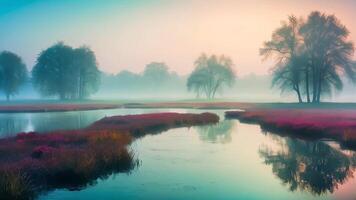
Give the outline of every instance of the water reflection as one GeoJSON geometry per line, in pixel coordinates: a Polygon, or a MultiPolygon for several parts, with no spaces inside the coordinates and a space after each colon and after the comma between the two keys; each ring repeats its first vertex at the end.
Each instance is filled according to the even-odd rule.
{"type": "Polygon", "coordinates": [[[261,147],[259,151],[260,155],[264,160],[264,163],[272,166],[273,173],[287,185],[291,191],[299,190],[309,192],[315,195],[320,195],[328,192],[333,193],[337,188],[348,180],[353,175],[353,156],[348,156],[341,151],[330,146],[324,142],[320,141],[313,142],[290,138],[273,137],[277,147],[272,145],[261,147]]]}
{"type": "Polygon", "coordinates": [[[97,120],[97,116],[81,112],[69,112],[65,113],[41,113],[11,114],[0,114],[0,137],[5,137],[10,136],[19,132],[23,132],[36,131],[40,132],[53,130],[70,129],[75,129],[82,128],[88,125],[93,121],[97,120]]]}
{"type": "MultiPolygon", "coordinates": [[[[44,132],[56,130],[60,130],[77,129],[84,128],[96,121],[106,116],[120,115],[135,114],[150,113],[159,112],[179,112],[184,113],[188,112],[193,113],[198,113],[207,112],[210,110],[198,110],[176,109],[109,109],[107,110],[76,111],[64,112],[33,113],[0,113],[0,138],[11,136],[16,134],[20,132],[30,132],[28,131],[44,132]]],[[[222,110],[220,113],[218,114],[223,115],[222,110]]]]}
{"type": "Polygon", "coordinates": [[[201,140],[204,141],[216,143],[226,143],[231,142],[231,133],[234,127],[235,123],[232,122],[234,121],[229,120],[225,120],[218,123],[218,124],[202,126],[197,127],[197,131],[201,140]]]}

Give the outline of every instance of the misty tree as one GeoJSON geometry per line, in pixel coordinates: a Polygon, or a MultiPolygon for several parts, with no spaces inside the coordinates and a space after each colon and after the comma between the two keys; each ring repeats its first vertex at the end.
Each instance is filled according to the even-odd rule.
{"type": "MultiPolygon", "coordinates": [[[[308,77],[307,81],[311,80],[313,102],[320,102],[321,95],[331,93],[331,88],[338,90],[342,89],[343,84],[340,77],[340,74],[344,74],[354,82],[356,79],[355,72],[355,67],[352,63],[352,58],[354,51],[354,47],[352,42],[347,40],[349,33],[348,29],[333,15],[322,14],[319,12],[312,12],[309,16],[307,22],[301,27],[300,31],[303,38],[308,58],[310,65],[309,69],[310,73],[310,78],[308,77]]],[[[309,97],[309,90],[307,94],[309,97]]]]}
{"type": "Polygon", "coordinates": [[[100,73],[97,66],[97,63],[95,55],[93,51],[87,47],[79,47],[81,48],[74,49],[74,56],[73,67],[75,68],[77,81],[76,85],[77,91],[75,95],[76,98],[83,99],[87,97],[91,94],[97,91],[100,81],[100,73]]]}
{"type": "Polygon", "coordinates": [[[272,39],[264,44],[260,51],[261,55],[267,58],[271,56],[275,56],[276,66],[272,69],[273,75],[272,85],[280,87],[282,91],[295,91],[298,97],[299,102],[303,101],[302,95],[307,96],[305,101],[319,103],[322,95],[330,94],[335,90],[341,90],[343,86],[341,75],[345,75],[352,81],[356,82],[356,69],[352,59],[354,48],[353,43],[347,40],[349,32],[345,26],[333,15],[322,14],[319,12],[312,12],[305,23],[303,20],[298,20],[293,16],[272,34],[272,39]]]}
{"type": "Polygon", "coordinates": [[[168,70],[168,66],[165,63],[161,62],[152,62],[148,64],[147,64],[144,70],[143,74],[143,78],[147,81],[151,83],[161,84],[161,83],[165,81],[169,78],[170,74],[168,70]]]}
{"type": "Polygon", "coordinates": [[[264,43],[264,47],[260,49],[260,54],[264,56],[265,59],[274,56],[277,64],[272,70],[273,75],[272,86],[277,86],[281,88],[282,92],[293,90],[297,95],[299,103],[303,101],[300,86],[301,88],[303,66],[304,67],[301,56],[302,47],[303,45],[301,36],[299,34],[299,29],[302,23],[300,19],[299,21],[295,16],[290,16],[287,22],[283,22],[281,27],[274,31],[272,35],[272,39],[264,43]]]}
{"type": "Polygon", "coordinates": [[[203,54],[195,61],[195,68],[188,78],[187,82],[187,86],[188,90],[196,93],[197,97],[200,97],[200,95],[205,95],[209,99],[213,99],[218,91],[222,91],[223,87],[231,87],[235,80],[235,76],[234,72],[232,68],[233,64],[231,59],[223,55],[219,57],[213,55],[209,57],[203,54]]]}
{"type": "Polygon", "coordinates": [[[5,93],[7,101],[9,101],[11,96],[15,95],[18,91],[20,87],[24,84],[27,79],[27,71],[26,67],[21,58],[17,55],[11,52],[7,51],[4,51],[0,53],[0,89],[5,93]]]}
{"type": "Polygon", "coordinates": [[[89,48],[83,47],[75,49],[60,42],[41,52],[33,69],[32,73],[34,86],[38,89],[41,94],[45,96],[58,96],[61,100],[68,99],[81,99],[87,97],[98,89],[100,77],[100,73],[97,67],[95,55],[89,48]]]}

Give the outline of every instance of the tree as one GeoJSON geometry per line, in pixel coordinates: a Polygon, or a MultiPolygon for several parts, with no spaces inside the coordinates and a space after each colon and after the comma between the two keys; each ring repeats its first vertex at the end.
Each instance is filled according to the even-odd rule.
{"type": "Polygon", "coordinates": [[[342,89],[342,82],[340,76],[341,73],[343,73],[354,82],[356,79],[355,68],[352,64],[352,58],[354,50],[353,43],[347,40],[349,32],[345,26],[333,15],[322,14],[319,12],[312,12],[309,16],[307,22],[300,28],[300,32],[303,37],[312,74],[311,74],[313,102],[320,102],[321,94],[330,93],[332,87],[333,88],[338,90],[342,89]]]}
{"type": "Polygon", "coordinates": [[[146,65],[146,66],[143,73],[143,78],[150,83],[153,83],[160,84],[165,81],[169,79],[170,74],[168,70],[168,66],[165,63],[161,62],[151,62],[150,64],[146,65]]]}
{"type": "Polygon", "coordinates": [[[41,52],[33,69],[32,73],[34,86],[39,90],[42,95],[47,96],[57,96],[61,99],[82,99],[88,96],[97,90],[100,80],[100,73],[97,67],[95,55],[88,47],[83,47],[75,49],[60,42],[41,52]]]}
{"type": "Polygon", "coordinates": [[[0,87],[4,92],[6,96],[7,101],[9,101],[11,96],[15,95],[18,91],[20,87],[24,84],[27,79],[27,71],[26,67],[21,58],[17,55],[11,52],[7,51],[3,51],[0,55],[0,87]]]}
{"type": "Polygon", "coordinates": [[[260,53],[266,59],[274,55],[277,65],[272,69],[273,77],[272,86],[277,86],[281,88],[282,92],[290,90],[294,91],[297,95],[299,102],[303,102],[302,97],[300,86],[302,81],[302,77],[303,65],[301,61],[301,50],[303,45],[302,40],[299,34],[299,28],[303,22],[294,16],[290,16],[287,22],[283,22],[281,27],[276,30],[272,35],[272,39],[264,43],[264,47],[260,49],[260,53]]]}
{"type": "Polygon", "coordinates": [[[69,98],[71,94],[75,89],[73,86],[75,82],[73,78],[74,70],[72,69],[73,51],[71,47],[66,45],[62,43],[58,43],[41,52],[33,69],[32,73],[34,86],[38,89],[41,94],[45,96],[51,96],[58,95],[61,100],[69,98]]]}
{"type": "Polygon", "coordinates": [[[80,99],[83,99],[93,93],[97,91],[100,81],[100,73],[97,67],[97,64],[95,55],[93,51],[87,47],[83,47],[75,49],[74,50],[74,59],[73,64],[76,70],[77,74],[77,84],[76,82],[77,89],[77,93],[76,97],[80,99]]]}
{"type": "Polygon", "coordinates": [[[203,93],[209,100],[215,97],[217,91],[221,91],[224,86],[232,86],[235,80],[235,76],[234,72],[232,68],[233,64],[231,59],[223,55],[219,57],[213,55],[209,57],[203,54],[195,61],[195,67],[194,71],[190,75],[187,81],[187,87],[189,91],[194,91],[198,97],[203,93]]]}
{"type": "Polygon", "coordinates": [[[307,102],[311,102],[319,103],[322,95],[330,94],[335,90],[341,90],[343,85],[340,76],[343,74],[356,83],[356,68],[352,61],[354,49],[353,43],[347,40],[349,32],[345,26],[333,15],[322,14],[319,12],[312,12],[305,23],[301,20],[297,20],[294,16],[289,17],[288,22],[284,22],[282,26],[273,33],[271,41],[265,42],[263,47],[259,52],[266,58],[275,55],[277,63],[273,70],[273,80],[272,85],[280,87],[282,91],[295,91],[298,97],[299,102],[302,102],[302,94],[306,95],[307,102]],[[300,86],[304,83],[304,87],[300,86]]]}

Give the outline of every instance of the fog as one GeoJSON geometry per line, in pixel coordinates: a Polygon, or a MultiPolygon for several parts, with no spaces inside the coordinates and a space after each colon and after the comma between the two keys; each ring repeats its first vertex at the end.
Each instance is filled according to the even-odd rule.
{"type": "MultiPolygon", "coordinates": [[[[101,82],[99,90],[90,98],[94,100],[132,100],[137,101],[152,100],[156,101],[165,100],[198,100],[195,93],[187,91],[186,83],[188,76],[180,76],[173,72],[167,80],[159,82],[144,80],[142,73],[131,73],[124,71],[117,74],[111,74],[103,72],[101,75],[101,82]],[[131,74],[125,77],[127,73],[131,74]]],[[[222,92],[218,94],[215,100],[220,101],[228,101],[257,102],[291,102],[295,101],[295,95],[291,93],[282,93],[276,88],[271,88],[271,75],[260,75],[251,74],[241,77],[237,77],[235,83],[232,88],[225,88],[222,92]]],[[[334,92],[332,96],[324,97],[325,101],[340,102],[351,102],[356,101],[355,93],[356,89],[355,85],[344,79],[344,87],[342,91],[334,92]]],[[[54,100],[58,97],[42,97],[33,87],[31,80],[28,80],[24,86],[22,87],[17,95],[13,97],[13,101],[30,100],[54,100]]],[[[5,100],[4,94],[0,91],[0,100],[5,100]]],[[[199,99],[204,101],[204,98],[199,99]]]]}

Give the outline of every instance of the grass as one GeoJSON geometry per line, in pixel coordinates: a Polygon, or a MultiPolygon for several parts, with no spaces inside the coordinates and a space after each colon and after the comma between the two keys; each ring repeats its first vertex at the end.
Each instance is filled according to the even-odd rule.
{"type": "Polygon", "coordinates": [[[295,109],[297,108],[286,109],[282,108],[274,109],[255,109],[244,111],[229,111],[224,114],[228,118],[236,118],[243,122],[259,123],[264,130],[282,134],[291,134],[298,137],[316,138],[328,138],[336,140],[346,147],[356,146],[356,110],[350,109],[323,109],[319,108],[307,109],[295,109]]]}
{"type": "Polygon", "coordinates": [[[153,99],[129,99],[125,100],[86,100],[82,101],[70,100],[65,101],[53,100],[16,100],[9,102],[0,101],[0,113],[17,112],[42,112],[61,111],[84,110],[120,108],[175,108],[198,109],[251,109],[255,108],[264,109],[356,109],[356,103],[335,103],[327,102],[318,104],[296,103],[262,103],[238,102],[227,99],[216,99],[212,100],[196,99],[167,100],[153,99]]]}
{"type": "Polygon", "coordinates": [[[86,129],[65,131],[56,131],[44,134],[40,134],[35,132],[21,133],[14,137],[0,139],[0,195],[1,199],[32,199],[42,192],[60,188],[75,189],[79,189],[95,183],[98,178],[105,178],[114,173],[121,172],[127,172],[134,168],[137,164],[132,153],[126,148],[135,138],[154,133],[171,128],[190,126],[212,123],[216,123],[220,120],[217,115],[209,113],[195,114],[163,113],[152,114],[117,116],[104,118],[94,123],[86,129]]]}
{"type": "Polygon", "coordinates": [[[128,131],[136,137],[143,136],[144,134],[151,133],[151,134],[159,132],[173,128],[190,126],[195,125],[201,125],[209,123],[216,123],[219,121],[219,117],[216,115],[211,113],[193,114],[184,114],[168,112],[169,113],[156,113],[136,115],[116,116],[110,117],[106,117],[92,124],[88,129],[95,130],[121,130],[128,131]]]}

